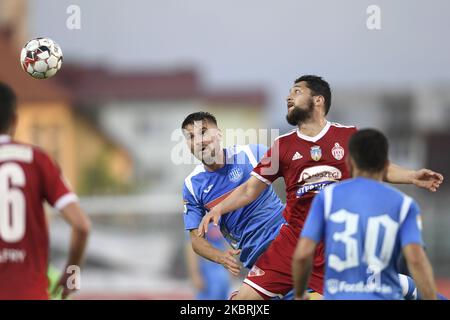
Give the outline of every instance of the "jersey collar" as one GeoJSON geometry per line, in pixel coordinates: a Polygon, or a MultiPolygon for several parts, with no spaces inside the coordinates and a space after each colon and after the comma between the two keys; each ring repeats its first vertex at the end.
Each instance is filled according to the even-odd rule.
{"type": "Polygon", "coordinates": [[[0,143],[7,143],[11,141],[11,137],[10,136],[5,134],[1,134],[0,137],[0,143]]]}
{"type": "Polygon", "coordinates": [[[322,138],[328,131],[331,125],[332,124],[328,121],[327,121],[325,126],[324,127],[316,136],[312,137],[302,134],[298,128],[297,131],[297,136],[302,139],[308,141],[312,142],[316,142],[322,138]]]}

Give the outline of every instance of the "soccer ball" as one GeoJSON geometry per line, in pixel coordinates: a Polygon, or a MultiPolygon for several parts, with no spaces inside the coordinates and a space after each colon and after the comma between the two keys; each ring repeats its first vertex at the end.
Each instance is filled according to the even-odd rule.
{"type": "Polygon", "coordinates": [[[63,59],[63,55],[59,46],[52,40],[48,38],[41,38],[43,37],[29,40],[22,49],[20,57],[20,60],[23,70],[33,77],[39,79],[46,79],[54,76],[61,67],[63,59]]]}

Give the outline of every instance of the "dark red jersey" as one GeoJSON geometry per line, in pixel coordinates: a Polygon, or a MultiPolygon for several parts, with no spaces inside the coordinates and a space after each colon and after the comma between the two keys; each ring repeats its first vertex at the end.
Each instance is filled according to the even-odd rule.
{"type": "Polygon", "coordinates": [[[15,142],[3,134],[0,138],[0,299],[48,299],[47,286],[48,286],[47,275],[49,243],[47,225],[43,205],[45,201],[57,209],[62,209],[69,203],[77,201],[76,195],[70,191],[58,167],[45,152],[38,148],[30,145],[15,142]]]}
{"type": "Polygon", "coordinates": [[[328,122],[322,131],[315,137],[304,136],[297,129],[277,138],[265,156],[255,168],[252,175],[270,185],[277,177],[283,177],[285,181],[287,198],[286,207],[283,214],[289,225],[298,231],[302,228],[314,196],[327,185],[350,177],[345,161],[348,151],[348,141],[352,134],[356,132],[356,128],[352,126],[345,126],[335,123],[328,122]]]}

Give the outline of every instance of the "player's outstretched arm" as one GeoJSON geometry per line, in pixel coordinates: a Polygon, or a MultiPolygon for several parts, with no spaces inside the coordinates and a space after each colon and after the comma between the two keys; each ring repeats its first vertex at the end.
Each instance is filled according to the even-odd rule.
{"type": "Polygon", "coordinates": [[[424,188],[430,191],[434,192],[438,189],[444,178],[441,174],[428,169],[413,170],[407,169],[393,163],[390,163],[385,177],[384,178],[385,181],[390,183],[405,184],[413,184],[419,187],[424,188]]]}
{"type": "Polygon", "coordinates": [[[81,208],[78,203],[74,202],[67,205],[61,210],[62,215],[67,222],[71,225],[72,229],[71,239],[68,259],[66,267],[59,282],[59,286],[63,288],[62,298],[65,299],[68,295],[74,291],[74,289],[69,289],[67,285],[67,280],[70,275],[66,271],[68,266],[81,266],[91,226],[90,220],[81,208]]]}
{"type": "Polygon", "coordinates": [[[252,176],[248,180],[237,188],[224,200],[216,206],[209,211],[204,217],[201,222],[198,229],[199,233],[198,232],[199,236],[203,236],[208,230],[208,226],[211,221],[216,225],[217,225],[221,215],[225,214],[238,209],[247,205],[254,201],[268,185],[267,184],[252,176]]]}
{"type": "Polygon", "coordinates": [[[433,270],[424,250],[421,245],[417,244],[410,244],[403,247],[403,252],[408,265],[408,267],[419,291],[421,295],[424,300],[433,300],[437,299],[437,295],[436,286],[434,281],[433,270]]]}
{"type": "Polygon", "coordinates": [[[190,231],[191,242],[194,252],[203,257],[209,260],[222,265],[225,268],[234,275],[237,276],[240,271],[240,266],[235,256],[239,254],[241,250],[235,250],[231,249],[224,251],[222,251],[214,247],[203,237],[198,236],[198,229],[194,229],[190,231]]]}
{"type": "Polygon", "coordinates": [[[295,299],[304,299],[305,297],[308,281],[311,273],[312,265],[316,244],[314,241],[308,238],[304,238],[302,237],[299,241],[295,250],[292,262],[292,272],[294,288],[295,299]]]}

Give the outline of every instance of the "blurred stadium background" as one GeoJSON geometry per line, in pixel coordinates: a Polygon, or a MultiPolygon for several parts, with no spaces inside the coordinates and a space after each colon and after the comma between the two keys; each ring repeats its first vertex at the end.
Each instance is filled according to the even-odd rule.
{"type": "MultiPolygon", "coordinates": [[[[356,0],[336,3],[332,1],[231,1],[221,2],[202,0],[184,2],[173,0],[131,1],[0,0],[0,80],[9,83],[18,92],[20,120],[16,138],[42,146],[52,154],[81,198],[81,204],[94,222],[78,299],[188,299],[194,296],[188,280],[183,252],[184,242],[181,189],[184,178],[194,165],[176,165],[171,162],[171,154],[180,141],[172,138],[186,114],[202,109],[215,114],[222,129],[278,128],[281,134],[290,129],[284,121],[285,105],[284,99],[293,80],[300,75],[310,73],[324,76],[333,88],[333,101],[329,119],[340,123],[381,128],[391,140],[391,159],[398,164],[413,168],[428,167],[444,174],[446,179],[436,195],[410,187],[400,187],[417,199],[423,211],[425,239],[441,292],[450,295],[450,150],[450,44],[444,40],[450,25],[448,1],[435,1],[432,7],[425,1],[376,1],[381,8],[382,30],[371,31],[366,28],[366,8],[373,2],[356,0]],[[39,36],[48,36],[60,45],[64,54],[63,68],[52,80],[33,80],[20,69],[18,53],[27,40],[39,36]],[[75,4],[81,11],[81,29],[68,29],[65,22],[71,15],[66,8],[75,4]]],[[[62,268],[66,257],[69,238],[68,228],[57,214],[51,214],[51,263],[62,268]]],[[[283,182],[277,181],[277,192],[283,196],[283,182]]]]}

